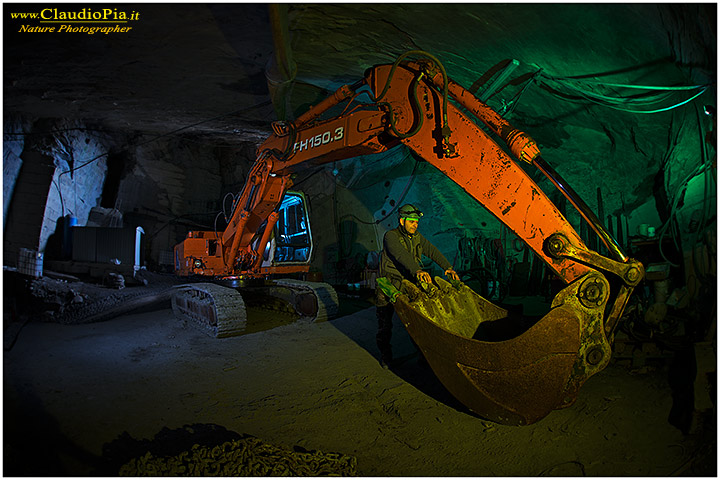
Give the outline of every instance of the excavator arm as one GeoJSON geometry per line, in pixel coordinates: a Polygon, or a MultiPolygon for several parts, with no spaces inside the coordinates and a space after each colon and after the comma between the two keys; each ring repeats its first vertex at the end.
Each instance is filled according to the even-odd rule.
{"type": "Polygon", "coordinates": [[[408,331],[448,390],[475,412],[501,423],[520,425],[535,422],[554,409],[572,405],[583,382],[609,364],[613,332],[634,287],[643,279],[643,265],[627,257],[587,206],[542,157],[535,142],[447,76],[440,62],[428,53],[414,51],[401,56],[394,64],[371,67],[359,83],[344,86],[291,123],[278,122],[273,125],[274,133],[259,147],[257,158],[222,240],[224,274],[263,274],[259,260],[275,220],[274,215],[293,174],[314,165],[385,151],[402,143],[447,176],[523,240],[567,286],[554,298],[551,311],[533,326],[513,338],[493,342],[478,335],[484,325],[507,318],[507,314],[460,283],[449,284],[441,279],[421,289],[405,281],[401,292],[389,292],[408,331]],[[518,164],[525,161],[541,170],[590,224],[612,254],[610,259],[590,250],[548,197],[518,164]],[[360,95],[367,95],[372,101],[351,106],[360,95]],[[424,57],[422,61],[402,61],[411,54],[424,57]],[[339,114],[329,113],[345,104],[345,110],[339,114]]]}
{"type": "Polygon", "coordinates": [[[526,134],[518,130],[462,87],[448,78],[448,94],[460,107],[443,99],[443,76],[432,63],[407,62],[394,65],[381,65],[369,69],[364,80],[352,86],[345,85],[322,103],[313,107],[293,124],[279,123],[274,126],[275,133],[259,147],[259,157],[269,156],[274,158],[272,170],[277,175],[288,175],[306,168],[308,163],[317,165],[356,156],[383,152],[402,142],[454,181],[522,239],[566,284],[595,268],[610,271],[636,285],[643,276],[632,268],[643,268],[640,264],[630,261],[601,223],[579,197],[541,157],[534,141],[526,134]],[[459,107],[467,109],[504,141],[515,157],[538,167],[565,195],[598,234],[613,255],[611,259],[603,257],[587,248],[573,228],[538,186],[503,148],[459,107]],[[322,113],[342,102],[357,96],[362,85],[368,85],[374,94],[382,91],[383,97],[364,109],[317,122],[322,113]],[[558,250],[560,242],[568,243],[568,251],[558,250]]]}

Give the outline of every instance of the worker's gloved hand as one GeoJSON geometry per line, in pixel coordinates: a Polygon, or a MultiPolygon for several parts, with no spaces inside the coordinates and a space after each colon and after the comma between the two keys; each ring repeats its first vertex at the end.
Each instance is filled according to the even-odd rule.
{"type": "Polygon", "coordinates": [[[424,271],[420,270],[416,273],[416,277],[419,282],[426,283],[430,284],[432,281],[432,279],[429,273],[428,273],[424,271]]]}
{"type": "Polygon", "coordinates": [[[445,271],[445,275],[453,280],[455,280],[459,281],[460,279],[457,273],[456,273],[452,268],[445,271]]]}

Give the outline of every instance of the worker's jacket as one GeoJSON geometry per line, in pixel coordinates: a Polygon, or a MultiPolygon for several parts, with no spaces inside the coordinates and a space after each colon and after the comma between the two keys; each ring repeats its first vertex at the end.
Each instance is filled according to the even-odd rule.
{"type": "Polygon", "coordinates": [[[417,232],[412,236],[406,233],[403,228],[399,227],[386,232],[383,241],[383,249],[380,260],[379,277],[387,277],[398,290],[404,277],[414,282],[416,273],[421,269],[421,256],[425,255],[439,265],[444,271],[453,267],[440,251],[421,234],[417,232]]]}

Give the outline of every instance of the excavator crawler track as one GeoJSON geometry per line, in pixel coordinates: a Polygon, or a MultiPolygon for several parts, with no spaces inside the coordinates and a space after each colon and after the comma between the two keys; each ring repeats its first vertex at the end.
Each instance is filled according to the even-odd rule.
{"type": "Polygon", "coordinates": [[[287,279],[273,281],[263,287],[252,287],[240,290],[210,283],[202,283],[179,286],[172,298],[172,308],[176,317],[200,328],[210,335],[219,338],[241,335],[252,330],[248,323],[248,308],[261,308],[269,310],[277,309],[277,302],[270,307],[259,306],[257,299],[271,297],[283,303],[299,320],[315,322],[325,321],[336,316],[338,309],[338,297],[333,287],[326,283],[287,279]],[[249,297],[247,306],[241,292],[249,297]]]}
{"type": "Polygon", "coordinates": [[[337,293],[331,285],[321,282],[314,282],[290,279],[280,279],[275,282],[275,284],[285,287],[291,290],[294,298],[292,301],[293,305],[299,314],[309,318],[314,322],[319,322],[328,320],[337,315],[339,304],[337,293]]]}
{"type": "Polygon", "coordinates": [[[247,314],[244,301],[239,292],[233,289],[210,283],[199,283],[180,286],[174,294],[171,302],[173,311],[176,317],[200,328],[210,335],[219,338],[241,335],[245,332],[247,320],[247,314]]]}

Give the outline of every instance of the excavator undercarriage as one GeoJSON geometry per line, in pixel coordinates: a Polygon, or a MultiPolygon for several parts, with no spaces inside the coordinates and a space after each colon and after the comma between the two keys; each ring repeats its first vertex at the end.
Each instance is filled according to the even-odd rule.
{"type": "Polygon", "coordinates": [[[262,325],[270,324],[275,325],[296,321],[321,322],[333,318],[337,313],[339,304],[337,294],[331,285],[326,283],[289,279],[280,279],[273,281],[265,281],[262,286],[233,288],[212,283],[200,283],[188,284],[178,287],[171,299],[172,308],[176,317],[214,337],[221,338],[245,334],[264,329],[262,325]]]}
{"type": "Polygon", "coordinates": [[[215,337],[221,338],[248,333],[263,329],[262,324],[288,323],[292,321],[324,321],[334,317],[338,310],[338,295],[330,284],[291,278],[306,275],[309,269],[308,264],[312,256],[313,246],[308,206],[303,193],[286,191],[271,217],[275,221],[260,223],[265,239],[258,235],[251,236],[251,245],[229,262],[226,255],[228,247],[218,232],[192,232],[184,242],[176,247],[176,272],[189,278],[204,279],[199,283],[189,283],[178,288],[172,298],[172,308],[177,317],[215,337]],[[228,264],[238,267],[228,268],[228,264]],[[274,321],[267,320],[270,315],[274,321]]]}

